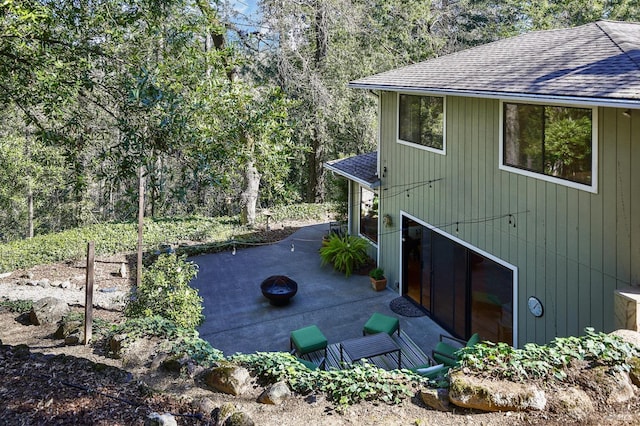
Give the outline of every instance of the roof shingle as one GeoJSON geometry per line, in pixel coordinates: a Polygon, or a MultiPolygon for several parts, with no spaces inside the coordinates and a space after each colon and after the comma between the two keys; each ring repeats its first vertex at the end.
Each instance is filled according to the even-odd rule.
{"type": "Polygon", "coordinates": [[[398,91],[409,90],[496,95],[528,95],[569,98],[613,99],[640,103],[640,24],[608,21],[600,21],[573,28],[533,32],[495,42],[357,80],[350,83],[351,87],[398,91]]]}
{"type": "Polygon", "coordinates": [[[333,160],[325,163],[325,167],[349,179],[354,180],[371,188],[375,188],[379,186],[380,181],[377,175],[377,152],[372,152],[343,159],[333,160]]]}

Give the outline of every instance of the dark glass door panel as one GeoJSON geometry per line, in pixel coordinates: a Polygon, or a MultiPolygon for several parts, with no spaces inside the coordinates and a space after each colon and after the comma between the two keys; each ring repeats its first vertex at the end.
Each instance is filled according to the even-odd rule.
{"type": "Polygon", "coordinates": [[[448,329],[457,335],[466,336],[466,312],[467,299],[466,282],[466,249],[460,245],[435,232],[431,232],[432,251],[431,255],[432,277],[432,307],[431,311],[435,319],[448,329]]]}
{"type": "Polygon", "coordinates": [[[424,307],[438,323],[458,337],[467,339],[474,333],[479,333],[483,339],[513,344],[513,270],[487,258],[443,235],[428,228],[408,218],[403,217],[403,268],[404,294],[424,307]]]}
{"type": "Polygon", "coordinates": [[[421,303],[421,281],[422,271],[420,247],[420,242],[423,234],[421,225],[410,219],[403,217],[403,269],[404,273],[403,278],[404,283],[403,290],[404,294],[419,304],[421,303]]]}
{"type": "Polygon", "coordinates": [[[471,301],[471,332],[477,332],[485,339],[496,342],[498,341],[513,344],[513,318],[512,314],[513,298],[513,271],[481,255],[471,252],[470,273],[471,301]]]}

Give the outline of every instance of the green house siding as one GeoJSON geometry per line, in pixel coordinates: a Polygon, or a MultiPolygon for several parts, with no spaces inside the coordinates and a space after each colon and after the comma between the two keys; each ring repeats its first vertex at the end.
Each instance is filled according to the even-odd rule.
{"type": "Polygon", "coordinates": [[[405,212],[517,267],[517,346],[529,342],[545,343],[556,336],[577,335],[587,326],[610,332],[614,326],[613,301],[614,289],[640,283],[640,166],[640,111],[634,110],[629,118],[620,109],[599,107],[597,117],[598,140],[597,151],[598,177],[597,194],[529,177],[499,169],[500,104],[499,100],[459,97],[446,97],[446,156],[397,143],[397,93],[384,91],[381,95],[380,167],[386,169],[380,190],[380,215],[389,214],[393,220],[393,227],[381,229],[379,260],[392,284],[401,280],[401,212],[405,212]],[[526,302],[532,294],[544,303],[545,313],[540,319],[528,313],[526,302]],[[515,225],[509,223],[508,214],[513,214],[515,225]]]}

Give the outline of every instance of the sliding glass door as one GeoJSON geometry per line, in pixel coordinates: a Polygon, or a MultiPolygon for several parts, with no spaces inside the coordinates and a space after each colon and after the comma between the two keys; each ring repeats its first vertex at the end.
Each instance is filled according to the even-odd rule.
{"type": "Polygon", "coordinates": [[[456,336],[466,339],[477,332],[486,340],[506,342],[512,344],[513,271],[497,262],[457,242],[452,239],[409,218],[403,216],[403,287],[405,295],[426,309],[434,320],[456,336]]]}

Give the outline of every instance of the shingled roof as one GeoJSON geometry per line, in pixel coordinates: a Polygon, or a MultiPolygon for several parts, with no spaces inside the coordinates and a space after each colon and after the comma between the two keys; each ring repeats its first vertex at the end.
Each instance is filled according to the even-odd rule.
{"type": "Polygon", "coordinates": [[[336,173],[373,189],[380,185],[380,181],[377,175],[377,152],[373,152],[343,159],[335,160],[330,161],[324,164],[324,167],[336,173]]]}
{"type": "Polygon", "coordinates": [[[495,42],[350,82],[350,87],[394,91],[420,91],[436,93],[495,98],[512,98],[516,97],[552,99],[599,104],[638,107],[640,103],[640,23],[631,23],[608,21],[601,21],[572,28],[533,32],[495,42]]]}

